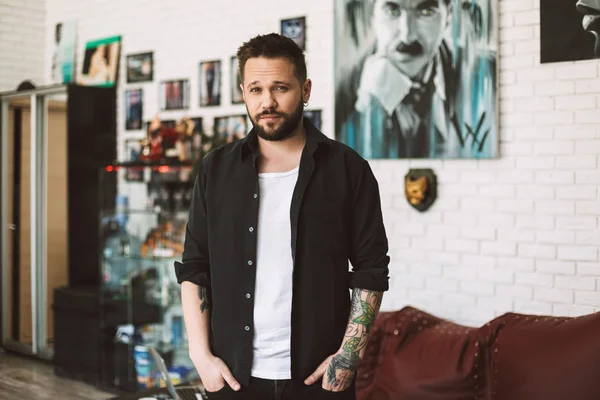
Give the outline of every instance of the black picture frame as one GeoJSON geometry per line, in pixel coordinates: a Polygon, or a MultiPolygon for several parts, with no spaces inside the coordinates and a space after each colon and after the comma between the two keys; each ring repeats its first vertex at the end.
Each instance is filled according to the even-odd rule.
{"type": "Polygon", "coordinates": [[[231,142],[242,139],[248,134],[248,120],[246,114],[231,114],[233,115],[219,116],[214,118],[213,129],[213,143],[215,147],[218,147],[231,142]]]}
{"type": "Polygon", "coordinates": [[[141,53],[130,54],[126,56],[126,79],[127,83],[131,83],[150,82],[154,80],[154,67],[153,52],[145,52],[141,53]],[[143,65],[147,62],[146,66],[143,65]],[[147,68],[150,70],[145,71],[147,68]]]}
{"type": "Polygon", "coordinates": [[[284,36],[292,39],[302,50],[306,50],[306,16],[302,16],[298,17],[283,19],[280,22],[280,33],[284,36]]]}
{"type": "MultiPolygon", "coordinates": [[[[591,24],[588,32],[584,27],[584,19],[586,15],[578,10],[578,0],[541,0],[540,5],[540,63],[568,62],[595,59],[600,57],[595,54],[595,50],[600,48],[593,34],[599,28],[593,28],[598,24],[591,24]]],[[[594,15],[600,11],[591,7],[591,2],[589,7],[581,7],[581,10],[589,10],[590,15],[594,15]]]]}
{"type": "Polygon", "coordinates": [[[160,111],[179,110],[185,110],[190,108],[190,87],[188,79],[175,79],[173,80],[169,80],[161,81],[160,86],[159,97],[160,111]]]}
{"type": "Polygon", "coordinates": [[[221,86],[222,78],[222,65],[221,60],[209,60],[200,62],[199,67],[199,79],[198,83],[199,93],[199,103],[201,107],[216,106],[221,106],[221,98],[222,90],[221,86]]]}
{"type": "Polygon", "coordinates": [[[231,102],[233,104],[243,104],[244,102],[242,91],[240,87],[242,83],[238,60],[236,56],[232,56],[230,60],[230,68],[231,102]]]}
{"type": "Polygon", "coordinates": [[[125,106],[125,130],[141,130],[143,127],[143,90],[139,88],[135,89],[131,89],[125,90],[124,96],[125,106]]]}
{"type": "MultiPolygon", "coordinates": [[[[142,148],[142,144],[140,139],[126,139],[124,143],[125,151],[125,155],[124,162],[134,164],[139,162],[142,148]]],[[[126,168],[125,169],[124,177],[125,181],[132,182],[144,182],[144,168],[131,166],[126,168]]]]}

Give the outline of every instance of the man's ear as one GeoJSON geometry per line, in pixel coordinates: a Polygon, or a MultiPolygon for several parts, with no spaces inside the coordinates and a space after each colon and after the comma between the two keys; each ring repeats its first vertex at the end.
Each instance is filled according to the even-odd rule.
{"type": "Polygon", "coordinates": [[[306,79],[303,85],[302,90],[303,98],[303,102],[306,103],[309,101],[311,94],[312,86],[312,82],[310,79],[306,79]]]}
{"type": "Polygon", "coordinates": [[[246,100],[245,99],[245,92],[243,82],[242,84],[241,82],[240,87],[242,93],[242,97],[245,103],[246,100]]]}

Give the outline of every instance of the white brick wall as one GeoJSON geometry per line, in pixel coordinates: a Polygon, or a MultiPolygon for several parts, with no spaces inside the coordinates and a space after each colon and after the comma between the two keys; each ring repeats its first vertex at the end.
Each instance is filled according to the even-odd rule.
{"type": "Polygon", "coordinates": [[[46,0],[0,0],[0,91],[15,90],[19,84],[25,80],[30,80],[38,86],[44,83],[45,30],[46,16],[46,0]]]}
{"type": "MultiPolygon", "coordinates": [[[[377,161],[371,163],[380,183],[391,256],[391,290],[385,295],[383,310],[392,310],[409,304],[466,324],[478,324],[507,311],[567,315],[580,315],[600,310],[600,224],[600,176],[598,172],[600,152],[600,69],[595,61],[541,65],[539,61],[539,0],[500,0],[500,68],[501,158],[497,160],[431,160],[377,161]],[[420,214],[409,207],[403,195],[403,176],[410,167],[432,167],[438,175],[440,197],[428,213],[420,214]]],[[[155,82],[131,87],[143,86],[145,120],[157,112],[158,80],[189,76],[192,86],[192,104],[197,104],[197,67],[200,60],[219,58],[224,62],[224,105],[220,108],[193,109],[187,114],[203,116],[209,129],[213,115],[245,111],[243,106],[229,106],[228,60],[242,41],[257,33],[279,30],[279,18],[306,15],[308,24],[307,53],[309,73],[315,82],[311,107],[324,109],[324,132],[332,134],[333,74],[333,0],[261,0],[259,4],[242,0],[175,0],[170,3],[139,0],[49,0],[46,33],[46,70],[48,69],[52,27],[57,21],[74,18],[79,22],[79,53],[86,40],[117,34],[123,35],[123,53],[155,50],[155,82]]],[[[120,138],[142,135],[122,131],[123,112],[121,99],[119,110],[120,138]]],[[[182,113],[170,111],[162,116],[176,118],[182,113]]],[[[121,67],[120,78],[124,83],[124,71],[121,67]]]]}

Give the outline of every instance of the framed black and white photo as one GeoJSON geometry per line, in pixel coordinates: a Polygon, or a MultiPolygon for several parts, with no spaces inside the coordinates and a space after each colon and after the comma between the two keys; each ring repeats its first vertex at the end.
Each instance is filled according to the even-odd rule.
{"type": "Polygon", "coordinates": [[[221,60],[215,60],[211,61],[200,62],[199,75],[200,106],[216,106],[221,104],[221,60]]]}
{"type": "Polygon", "coordinates": [[[540,44],[541,50],[540,59],[541,63],[586,60],[600,58],[600,11],[600,0],[540,0],[540,44]]]}
{"type": "Polygon", "coordinates": [[[143,94],[142,89],[134,89],[130,90],[125,90],[125,130],[138,130],[142,129],[143,111],[143,94]]]}
{"type": "Polygon", "coordinates": [[[298,17],[294,18],[286,19],[281,20],[281,34],[295,41],[302,50],[306,50],[306,17],[298,17]]]}
{"type": "Polygon", "coordinates": [[[236,56],[232,56],[231,59],[230,68],[231,96],[231,100],[232,104],[240,104],[244,102],[243,97],[241,86],[242,82],[239,66],[239,62],[236,56]]]}
{"type": "Polygon", "coordinates": [[[153,80],[153,52],[142,53],[127,55],[126,60],[126,67],[127,83],[149,82],[153,80]]]}
{"type": "Polygon", "coordinates": [[[174,110],[189,109],[189,80],[185,79],[181,80],[175,80],[163,81],[160,85],[159,102],[161,110],[174,110]]]}

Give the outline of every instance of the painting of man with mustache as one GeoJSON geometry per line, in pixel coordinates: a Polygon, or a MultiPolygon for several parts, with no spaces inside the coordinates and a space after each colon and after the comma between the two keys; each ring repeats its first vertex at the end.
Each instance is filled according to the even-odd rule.
{"type": "Polygon", "coordinates": [[[492,158],[497,156],[498,149],[496,71],[497,47],[497,0],[335,0],[335,137],[353,148],[366,158],[492,158]]]}

